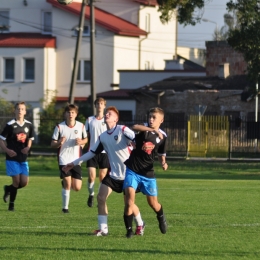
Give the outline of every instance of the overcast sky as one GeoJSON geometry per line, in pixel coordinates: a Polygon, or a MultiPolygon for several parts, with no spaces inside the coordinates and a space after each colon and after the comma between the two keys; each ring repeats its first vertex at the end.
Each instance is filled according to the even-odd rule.
{"type": "Polygon", "coordinates": [[[201,23],[194,26],[189,26],[183,27],[183,25],[178,24],[178,46],[181,46],[197,48],[205,48],[205,41],[211,41],[213,36],[214,30],[216,27],[220,28],[224,25],[224,21],[223,14],[227,13],[226,8],[226,4],[228,0],[210,0],[205,6],[203,16],[203,18],[213,22],[205,22],[201,21],[201,23]]]}

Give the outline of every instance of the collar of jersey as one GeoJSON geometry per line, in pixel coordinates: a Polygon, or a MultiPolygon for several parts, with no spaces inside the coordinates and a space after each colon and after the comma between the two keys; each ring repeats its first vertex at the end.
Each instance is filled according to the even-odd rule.
{"type": "Polygon", "coordinates": [[[112,135],[110,134],[114,134],[113,133],[117,127],[117,124],[112,130],[110,133],[107,129],[107,134],[112,135]]]}
{"type": "Polygon", "coordinates": [[[15,119],[16,124],[18,124],[21,128],[25,123],[25,119],[22,124],[18,123],[19,122],[15,119]]]}

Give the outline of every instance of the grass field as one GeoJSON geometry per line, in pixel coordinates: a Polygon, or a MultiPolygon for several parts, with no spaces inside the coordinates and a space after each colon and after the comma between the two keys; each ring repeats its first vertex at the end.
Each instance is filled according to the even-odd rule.
{"type": "MultiPolygon", "coordinates": [[[[260,162],[223,162],[175,161],[171,162],[168,172],[163,172],[156,166],[159,191],[159,201],[163,204],[169,227],[168,232],[164,235],[160,233],[155,213],[149,208],[143,195],[138,194],[136,202],[146,223],[145,236],[125,239],[125,231],[123,221],[123,200],[122,195],[112,194],[108,200],[109,214],[109,237],[97,237],[91,236],[91,231],[97,228],[97,208],[88,208],[86,204],[87,196],[86,179],[87,174],[84,166],[84,178],[81,192],[71,192],[70,213],[66,214],[61,213],[61,187],[55,158],[45,157],[30,157],[30,182],[28,186],[18,192],[15,212],[7,211],[7,205],[2,201],[0,208],[0,259],[105,259],[191,259],[260,259],[260,176],[259,172],[260,162]]],[[[0,156],[0,185],[9,184],[11,179],[5,176],[4,158],[0,156]]]]}

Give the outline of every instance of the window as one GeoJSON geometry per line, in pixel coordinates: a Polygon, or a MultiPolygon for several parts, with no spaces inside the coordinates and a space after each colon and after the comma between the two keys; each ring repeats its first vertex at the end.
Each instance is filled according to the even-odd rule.
{"type": "Polygon", "coordinates": [[[34,81],[35,79],[35,63],[34,59],[30,58],[26,58],[25,60],[24,58],[24,80],[27,81],[34,81]]]}
{"type": "Polygon", "coordinates": [[[48,34],[52,33],[52,13],[48,11],[44,11],[42,14],[42,18],[43,20],[42,25],[42,29],[43,33],[48,34]]]}
{"type": "Polygon", "coordinates": [[[91,80],[91,64],[89,60],[81,60],[79,61],[78,70],[77,81],[80,82],[86,82],[91,80]]]}
{"type": "Polygon", "coordinates": [[[149,61],[145,61],[145,70],[150,70],[150,62],[149,61]]]}
{"type": "MultiPolygon", "coordinates": [[[[89,26],[87,26],[85,25],[84,27],[82,36],[90,36],[90,33],[89,26]]],[[[78,34],[78,32],[79,28],[77,26],[74,30],[74,35],[77,36],[78,34]]]]}
{"type": "Polygon", "coordinates": [[[8,32],[9,30],[9,11],[0,11],[0,32],[8,32]]]}
{"type": "Polygon", "coordinates": [[[14,67],[15,63],[13,58],[5,58],[4,61],[4,81],[14,81],[15,74],[14,73],[15,65],[14,67]]]}
{"type": "Polygon", "coordinates": [[[146,32],[150,32],[150,15],[148,12],[145,16],[145,28],[146,32]]]}

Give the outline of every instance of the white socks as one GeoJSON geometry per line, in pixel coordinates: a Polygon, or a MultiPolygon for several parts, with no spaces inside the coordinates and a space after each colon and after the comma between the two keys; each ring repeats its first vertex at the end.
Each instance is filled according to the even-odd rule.
{"type": "Polygon", "coordinates": [[[70,197],[70,190],[65,190],[63,187],[62,189],[62,208],[64,209],[68,209],[70,197]]]}
{"type": "Polygon", "coordinates": [[[99,230],[103,231],[102,232],[107,234],[108,232],[108,227],[107,222],[108,216],[106,215],[98,215],[98,222],[99,230]]]}
{"type": "Polygon", "coordinates": [[[134,220],[137,226],[143,226],[143,220],[142,220],[140,212],[139,213],[138,215],[134,217],[134,220]]]}
{"type": "Polygon", "coordinates": [[[89,193],[89,195],[94,196],[94,182],[90,183],[87,182],[87,186],[89,193]]]}

